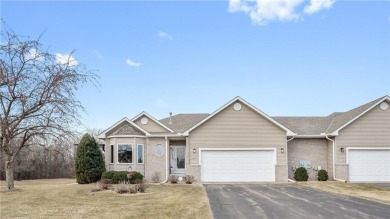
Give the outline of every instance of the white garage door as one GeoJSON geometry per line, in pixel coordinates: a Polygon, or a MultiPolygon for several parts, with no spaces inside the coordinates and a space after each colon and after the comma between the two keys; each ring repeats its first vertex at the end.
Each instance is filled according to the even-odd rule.
{"type": "Polygon", "coordinates": [[[378,150],[370,149],[350,149],[348,157],[349,169],[349,181],[354,182],[390,182],[390,149],[376,149],[378,150]]]}
{"type": "Polygon", "coordinates": [[[274,150],[201,150],[201,181],[204,182],[271,182],[275,181],[275,154],[274,150]]]}

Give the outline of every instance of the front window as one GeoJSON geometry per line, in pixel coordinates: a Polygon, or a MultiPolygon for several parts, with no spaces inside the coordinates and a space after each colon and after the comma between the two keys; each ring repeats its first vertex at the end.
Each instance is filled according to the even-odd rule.
{"type": "Polygon", "coordinates": [[[118,163],[133,163],[132,159],[133,151],[133,146],[130,144],[118,144],[118,163]]]}
{"type": "Polygon", "coordinates": [[[137,161],[139,164],[143,164],[144,162],[144,146],[142,144],[138,144],[137,147],[137,161]]]}

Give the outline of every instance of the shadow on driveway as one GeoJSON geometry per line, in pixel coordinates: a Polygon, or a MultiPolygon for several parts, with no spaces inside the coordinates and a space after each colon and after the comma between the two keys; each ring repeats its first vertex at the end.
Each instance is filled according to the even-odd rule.
{"type": "Polygon", "coordinates": [[[390,218],[390,205],[383,204],[367,200],[351,197],[335,195],[330,193],[315,190],[293,184],[245,184],[239,185],[233,184],[225,185],[211,184],[205,186],[213,214],[215,219],[238,218],[334,218],[390,218]]]}

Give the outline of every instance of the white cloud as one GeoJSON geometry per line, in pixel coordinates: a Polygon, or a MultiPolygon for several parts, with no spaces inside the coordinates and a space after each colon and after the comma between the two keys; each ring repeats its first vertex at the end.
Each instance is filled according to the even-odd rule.
{"type": "Polygon", "coordinates": [[[102,60],[103,58],[102,54],[97,50],[95,48],[93,51],[92,49],[92,54],[94,54],[98,59],[102,60]]]}
{"type": "MultiPolygon", "coordinates": [[[[250,17],[252,22],[256,24],[264,24],[268,21],[276,20],[285,21],[297,21],[302,19],[302,12],[296,11],[306,0],[229,0],[229,12],[234,13],[238,12],[242,12],[246,14],[250,17]]],[[[315,13],[325,8],[330,8],[334,2],[334,0],[311,0],[309,5],[306,6],[304,10],[305,13],[310,14],[315,13]]]]}
{"type": "Polygon", "coordinates": [[[128,58],[126,61],[126,64],[132,67],[139,67],[141,64],[142,63],[136,62],[128,58]]]}
{"type": "Polygon", "coordinates": [[[304,12],[307,14],[312,14],[317,12],[323,9],[330,9],[334,3],[336,1],[332,0],[310,0],[310,4],[304,8],[304,12]]]}
{"type": "Polygon", "coordinates": [[[41,54],[37,52],[35,48],[33,48],[29,50],[28,53],[25,53],[25,58],[28,60],[32,60],[34,59],[38,61],[42,61],[44,60],[44,56],[41,54]]]}
{"type": "Polygon", "coordinates": [[[68,64],[66,65],[73,66],[78,65],[78,63],[76,59],[72,56],[69,54],[65,54],[57,53],[55,56],[57,63],[59,63],[64,65],[68,64]]]}
{"type": "Polygon", "coordinates": [[[169,40],[173,40],[173,37],[169,34],[165,32],[160,31],[158,35],[160,38],[164,38],[169,40]]]}

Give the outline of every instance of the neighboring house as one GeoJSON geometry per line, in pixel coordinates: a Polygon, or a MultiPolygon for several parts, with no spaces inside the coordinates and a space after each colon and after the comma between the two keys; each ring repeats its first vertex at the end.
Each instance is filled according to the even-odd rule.
{"type": "Polygon", "coordinates": [[[334,113],[325,117],[271,117],[238,96],[211,114],[178,114],[158,121],[144,111],[132,119],[124,118],[100,134],[99,138],[105,140],[105,161],[107,170],[135,170],[141,172],[148,180],[156,172],[160,172],[164,181],[171,175],[194,175],[199,182],[285,182],[289,179],[293,179],[294,170],[301,166],[306,167],[310,176],[309,180],[316,180],[318,170],[323,169],[327,170],[331,180],[335,179],[356,182],[390,182],[390,110],[388,106],[390,102],[390,96],[385,96],[344,113],[334,113]]]}

